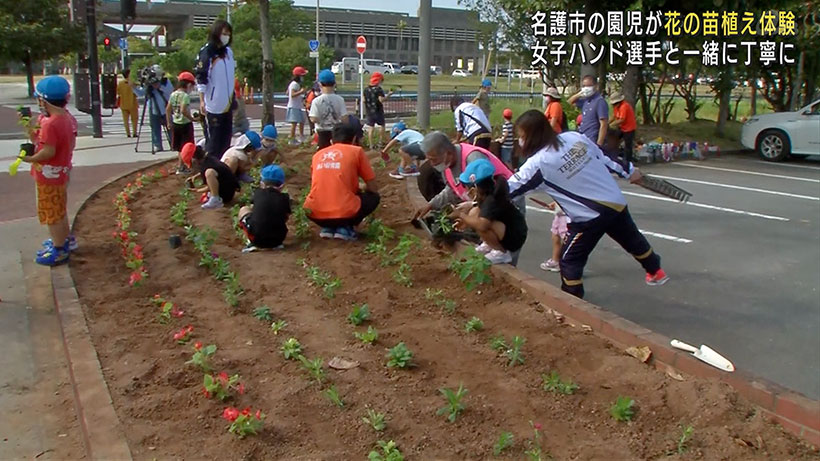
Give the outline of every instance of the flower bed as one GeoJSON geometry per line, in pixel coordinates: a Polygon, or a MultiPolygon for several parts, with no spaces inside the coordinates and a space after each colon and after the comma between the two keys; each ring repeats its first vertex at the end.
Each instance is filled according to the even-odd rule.
{"type": "MultiPolygon", "coordinates": [[[[304,233],[304,216],[296,215],[284,250],[242,254],[229,209],[203,212],[191,197],[179,197],[180,179],[169,176],[146,188],[130,203],[130,231],[138,233],[151,274],[140,286],[128,287],[128,269],[109,256],[119,245],[110,239],[110,203],[123,181],[100,191],[76,219],[75,232],[86,244],[70,264],[111,394],[135,459],[171,458],[256,459],[492,459],[583,459],[655,459],[669,456],[698,459],[815,459],[815,453],[759,414],[723,383],[687,378],[681,383],[623,353],[599,338],[551,317],[538,303],[497,280],[489,279],[480,257],[453,260],[413,234],[407,220],[410,210],[403,183],[381,178],[382,206],[359,243],[319,240],[315,227],[304,233]],[[196,229],[179,249],[169,249],[168,236],[189,234],[196,229]],[[226,296],[231,273],[235,274],[237,297],[226,296]],[[162,305],[152,300],[160,292],[162,305]]],[[[290,152],[288,187],[292,197],[299,198],[308,182],[309,153],[290,152]]]]}

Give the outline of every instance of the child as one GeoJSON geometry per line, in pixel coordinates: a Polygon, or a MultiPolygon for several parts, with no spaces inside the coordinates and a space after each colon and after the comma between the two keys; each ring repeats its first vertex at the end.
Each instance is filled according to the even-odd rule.
{"type": "Polygon", "coordinates": [[[211,156],[207,155],[203,147],[188,143],[182,149],[181,156],[183,163],[190,168],[198,169],[206,184],[196,192],[208,192],[207,201],[202,205],[202,209],[213,209],[223,207],[225,203],[229,203],[233,198],[240,185],[236,177],[229,166],[211,156]]]}
{"type": "Polygon", "coordinates": [[[310,112],[310,118],[315,124],[315,128],[318,140],[318,151],[331,145],[332,132],[335,125],[338,124],[347,113],[344,99],[335,93],[335,88],[336,82],[334,73],[328,69],[324,69],[319,74],[319,82],[322,94],[312,101],[310,112]]]}
{"type": "Polygon", "coordinates": [[[289,84],[287,90],[288,100],[286,114],[286,122],[291,123],[290,138],[290,145],[298,145],[304,140],[304,124],[305,120],[304,105],[304,96],[310,90],[301,86],[304,76],[308,73],[306,69],[300,66],[295,66],[292,71],[293,78],[289,84]],[[296,126],[299,125],[299,132],[300,138],[296,139],[296,126]]]}
{"type": "Polygon", "coordinates": [[[61,76],[48,76],[36,84],[36,93],[41,110],[40,131],[31,135],[36,146],[34,155],[23,157],[23,161],[32,163],[31,174],[35,179],[36,187],[38,217],[41,224],[47,226],[51,239],[45,241],[43,250],[38,252],[35,261],[40,265],[54,266],[67,262],[71,251],[75,250],[77,246],[76,240],[70,237],[67,210],[67,188],[76,138],[75,123],[65,108],[70,92],[70,84],[61,76]]]}
{"type": "Polygon", "coordinates": [[[513,124],[511,121],[513,114],[512,109],[506,108],[503,113],[504,122],[502,128],[502,136],[497,140],[501,145],[501,159],[509,168],[514,169],[512,162],[512,155],[514,147],[514,131],[513,124]]]}
{"type": "MultiPolygon", "coordinates": [[[[189,72],[181,72],[178,77],[178,87],[171,95],[168,101],[166,108],[167,125],[171,127],[171,142],[173,150],[179,152],[185,144],[194,141],[194,129],[193,124],[194,118],[189,110],[190,100],[189,92],[196,84],[194,76],[189,72]]],[[[184,166],[180,160],[177,170],[184,174],[184,166]]]]}
{"type": "Polygon", "coordinates": [[[394,125],[391,131],[391,140],[381,152],[382,159],[388,160],[389,156],[388,152],[395,144],[399,143],[400,164],[397,169],[389,173],[389,177],[400,180],[406,177],[419,176],[419,170],[414,161],[421,161],[425,159],[425,155],[421,148],[421,142],[425,136],[421,133],[411,129],[407,129],[406,125],[402,120],[394,125]]]}
{"type": "Polygon", "coordinates": [[[254,180],[247,174],[256,163],[258,155],[262,147],[261,138],[255,131],[248,131],[239,137],[233,146],[224,152],[221,158],[221,162],[227,165],[240,181],[251,182],[254,180]]]}
{"type": "Polygon", "coordinates": [[[527,225],[524,217],[510,200],[507,182],[502,176],[493,177],[496,168],[487,159],[479,159],[469,164],[459,178],[462,183],[473,185],[477,204],[470,208],[458,207],[453,214],[456,219],[456,228],[461,229],[468,227],[474,229],[484,242],[491,250],[484,256],[494,264],[503,264],[513,262],[513,254],[523,248],[527,235],[527,225]]]}
{"type": "Polygon", "coordinates": [[[282,160],[282,154],[277,150],[276,141],[278,137],[278,133],[274,125],[269,124],[264,127],[262,133],[262,138],[261,142],[262,148],[261,152],[259,156],[262,161],[262,165],[265,166],[273,163],[278,160],[282,160]]]}
{"type": "Polygon", "coordinates": [[[252,205],[242,207],[239,212],[239,222],[250,243],[243,251],[243,253],[251,252],[261,248],[281,249],[288,230],[286,224],[291,211],[289,194],[282,192],[285,178],[284,170],[277,165],[267,165],[261,171],[261,177],[260,188],[255,191],[252,200],[252,205]]]}
{"type": "Polygon", "coordinates": [[[559,263],[560,259],[560,253],[568,231],[568,224],[569,220],[565,213],[555,201],[548,205],[549,209],[556,211],[551,227],[552,253],[550,258],[540,264],[540,268],[545,271],[557,272],[560,271],[559,263]]]}

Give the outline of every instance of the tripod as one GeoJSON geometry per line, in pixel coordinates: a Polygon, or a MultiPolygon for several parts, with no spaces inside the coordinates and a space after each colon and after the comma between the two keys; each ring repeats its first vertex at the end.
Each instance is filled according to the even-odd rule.
{"type": "MultiPolygon", "coordinates": [[[[144,88],[146,88],[146,96],[143,104],[142,111],[136,137],[135,152],[138,152],[140,136],[144,123],[144,118],[149,100],[153,100],[155,89],[150,84],[144,88]]],[[[168,126],[163,119],[162,127],[170,144],[171,141],[171,135],[168,126]]],[[[167,101],[163,93],[160,90],[159,94],[165,104],[163,107],[167,106],[167,101]]],[[[151,150],[152,155],[155,154],[155,147],[152,139],[151,150]]],[[[160,139],[162,135],[162,132],[160,132],[160,139]]]]}

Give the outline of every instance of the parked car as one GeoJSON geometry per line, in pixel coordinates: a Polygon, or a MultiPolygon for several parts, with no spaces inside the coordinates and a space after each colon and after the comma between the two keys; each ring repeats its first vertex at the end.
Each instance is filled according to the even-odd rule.
{"type": "Polygon", "coordinates": [[[341,74],[343,70],[343,66],[341,61],[338,61],[333,63],[331,67],[331,71],[335,74],[341,74]]]}
{"type": "Polygon", "coordinates": [[[460,69],[455,69],[452,73],[453,78],[454,77],[468,77],[472,75],[472,73],[468,71],[460,69]]]}
{"type": "Polygon", "coordinates": [[[364,59],[363,66],[363,73],[368,74],[377,72],[381,72],[382,74],[387,73],[388,68],[382,60],[376,59],[364,59]]]}
{"type": "Polygon", "coordinates": [[[418,74],[418,66],[416,65],[406,65],[401,67],[400,72],[403,74],[418,74]]]}
{"type": "Polygon", "coordinates": [[[430,69],[431,75],[441,75],[443,72],[442,68],[439,66],[430,66],[430,69]]]}
{"type": "Polygon", "coordinates": [[[741,134],[741,142],[744,147],[756,150],[763,159],[770,161],[781,161],[789,156],[798,157],[804,157],[810,155],[820,155],[820,98],[811,104],[795,112],[780,112],[753,116],[743,124],[741,134]]]}
{"type": "MultiPolygon", "coordinates": [[[[498,76],[503,77],[505,77],[509,75],[509,70],[505,68],[501,67],[500,66],[497,70],[497,72],[498,76]]],[[[493,67],[491,67],[488,73],[488,76],[496,76],[496,69],[493,67]]]]}
{"type": "Polygon", "coordinates": [[[393,63],[385,62],[384,65],[388,69],[384,73],[396,74],[400,72],[400,67],[397,63],[393,63]]]}
{"type": "Polygon", "coordinates": [[[520,69],[511,69],[509,73],[512,78],[519,78],[521,75],[522,70],[520,69]]]}

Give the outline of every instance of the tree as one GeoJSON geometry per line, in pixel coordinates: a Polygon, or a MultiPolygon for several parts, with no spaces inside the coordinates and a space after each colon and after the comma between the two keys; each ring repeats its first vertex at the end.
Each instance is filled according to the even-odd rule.
{"type": "Polygon", "coordinates": [[[399,63],[403,63],[403,34],[404,30],[408,27],[408,23],[404,19],[399,20],[396,26],[399,32],[399,63]]]}
{"type": "Polygon", "coordinates": [[[262,126],[274,123],[273,97],[273,73],[274,69],[272,45],[271,44],[270,21],[269,17],[270,7],[268,0],[259,0],[260,20],[260,33],[262,48],[263,63],[262,76],[263,104],[263,109],[262,126]]]}
{"type": "Polygon", "coordinates": [[[29,97],[34,95],[33,62],[60,56],[62,54],[81,49],[84,43],[83,30],[70,24],[66,2],[62,0],[38,0],[8,1],[0,2],[0,48],[0,60],[6,60],[23,62],[26,68],[29,97]]]}

